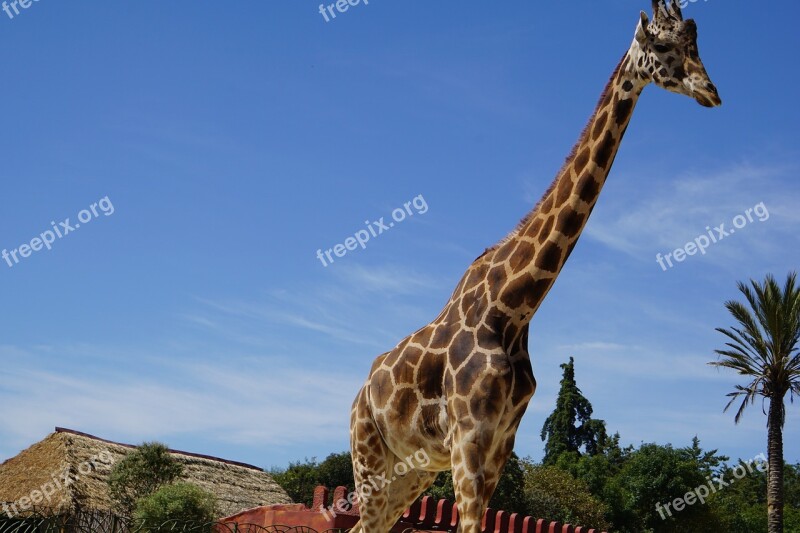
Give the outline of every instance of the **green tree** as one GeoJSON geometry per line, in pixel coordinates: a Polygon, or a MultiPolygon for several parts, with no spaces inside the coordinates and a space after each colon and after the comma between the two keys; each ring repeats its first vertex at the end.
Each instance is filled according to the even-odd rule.
{"type": "Polygon", "coordinates": [[[332,489],[338,486],[345,486],[352,489],[355,485],[351,455],[349,451],[345,451],[338,453],[331,453],[318,467],[318,483],[332,489]]]}
{"type": "Polygon", "coordinates": [[[738,288],[745,298],[747,305],[737,301],[726,301],[725,306],[737,322],[736,326],[715,329],[727,337],[726,349],[715,350],[720,360],[708,364],[731,369],[750,380],[746,385],[736,385],[734,391],[728,394],[730,398],[725,411],[737,400],[742,399],[734,418],[736,423],[740,421],[746,408],[760,398],[769,404],[767,417],[768,439],[768,464],[767,504],[769,533],[783,532],[783,428],[785,420],[785,398],[788,393],[792,401],[795,394],[800,395],[800,353],[797,348],[800,337],[800,289],[796,284],[796,273],[789,273],[782,289],[772,275],[768,275],[762,284],[752,279],[749,286],[739,281],[738,288]]]}
{"type": "Polygon", "coordinates": [[[304,462],[299,461],[291,463],[286,469],[274,468],[269,471],[275,481],[279,485],[284,489],[293,501],[311,506],[313,499],[313,491],[319,483],[319,465],[315,458],[310,459],[306,458],[304,462]]]}
{"type": "MultiPolygon", "coordinates": [[[[768,533],[767,508],[767,474],[759,469],[748,469],[748,474],[712,496],[709,503],[723,525],[721,529],[727,533],[768,533]]],[[[800,531],[800,464],[794,465],[787,464],[784,468],[784,523],[786,531],[800,531]]],[[[722,472],[726,480],[736,479],[733,467],[726,467],[722,472]]]]}
{"type": "Polygon", "coordinates": [[[455,501],[455,493],[451,471],[444,471],[439,473],[433,484],[425,491],[424,495],[428,495],[437,500],[444,499],[451,501],[455,501]]]}
{"type": "Polygon", "coordinates": [[[327,487],[331,490],[338,486],[345,486],[352,489],[355,485],[350,451],[338,453],[332,453],[321,463],[317,462],[316,458],[308,459],[291,463],[286,469],[273,468],[269,471],[273,478],[289,495],[294,502],[306,504],[308,506],[312,505],[314,491],[317,486],[322,485],[327,487]]]}
{"type": "Polygon", "coordinates": [[[134,513],[134,522],[137,526],[141,525],[145,530],[151,530],[160,531],[160,527],[169,521],[174,521],[179,525],[189,524],[199,526],[213,522],[217,517],[216,499],[214,495],[194,485],[187,483],[176,483],[163,486],[151,494],[140,499],[137,503],[134,513]]]}
{"type": "Polygon", "coordinates": [[[621,448],[619,444],[621,436],[617,433],[611,437],[605,437],[598,442],[597,451],[594,455],[582,454],[575,452],[564,452],[557,457],[554,465],[570,473],[575,477],[586,482],[594,494],[600,494],[607,481],[618,473],[633,450],[632,446],[621,448]]]}
{"type": "Polygon", "coordinates": [[[699,448],[699,442],[695,441],[691,447],[676,449],[670,445],[644,444],[632,453],[612,483],[615,490],[621,496],[613,513],[615,527],[623,532],[638,533],[642,531],[669,532],[722,531],[717,528],[714,516],[707,506],[696,501],[680,509],[674,507],[674,501],[684,499],[685,495],[702,485],[708,484],[707,475],[727,457],[716,455],[716,451],[704,452],[699,448]]]}
{"type": "Polygon", "coordinates": [[[172,482],[180,477],[183,470],[182,465],[172,457],[166,445],[157,442],[143,443],[113,467],[108,479],[109,491],[115,510],[119,515],[127,518],[131,517],[139,499],[152,494],[161,487],[172,482]]]}
{"type": "Polygon", "coordinates": [[[602,420],[592,419],[593,408],[590,403],[582,394],[575,381],[574,360],[571,356],[568,364],[562,364],[563,374],[557,399],[556,408],[545,421],[540,435],[545,444],[545,455],[542,464],[549,465],[554,465],[562,453],[570,452],[581,456],[581,448],[587,455],[594,455],[600,452],[603,443],[607,438],[605,424],[602,420]]]}
{"type": "Polygon", "coordinates": [[[574,452],[561,453],[556,462],[556,466],[568,472],[574,477],[586,483],[591,493],[605,504],[607,509],[606,520],[612,523],[624,523],[629,520],[625,516],[624,494],[614,480],[633,451],[633,447],[629,446],[623,449],[619,446],[620,434],[616,434],[602,442],[600,452],[594,455],[579,455],[574,452]]]}
{"type": "Polygon", "coordinates": [[[784,518],[787,531],[800,531],[800,462],[793,465],[787,465],[784,469],[784,497],[785,511],[784,518]]]}
{"type": "Polygon", "coordinates": [[[525,495],[529,514],[537,518],[606,530],[611,526],[605,519],[607,512],[606,506],[591,494],[588,486],[582,481],[576,479],[559,467],[535,464],[527,459],[523,464],[525,472],[525,495]]]}

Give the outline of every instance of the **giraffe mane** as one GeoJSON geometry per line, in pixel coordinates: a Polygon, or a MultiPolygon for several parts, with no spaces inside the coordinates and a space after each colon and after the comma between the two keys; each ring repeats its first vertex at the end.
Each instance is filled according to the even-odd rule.
{"type": "Polygon", "coordinates": [[[497,243],[484,251],[479,258],[496,249],[510,240],[518,234],[520,230],[528,224],[533,216],[537,213],[541,205],[552,192],[557,185],[564,172],[570,167],[577,155],[578,148],[584,143],[586,138],[590,133],[590,128],[592,120],[603,106],[605,99],[613,89],[614,83],[618,75],[629,52],[626,52],[614,70],[609,80],[600,97],[594,110],[582,132],[560,169],[546,191],[532,209],[521,219],[513,230],[497,243]]]}

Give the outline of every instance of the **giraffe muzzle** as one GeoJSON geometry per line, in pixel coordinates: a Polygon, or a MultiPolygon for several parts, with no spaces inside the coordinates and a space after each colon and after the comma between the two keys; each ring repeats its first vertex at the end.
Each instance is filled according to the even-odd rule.
{"type": "Polygon", "coordinates": [[[717,92],[715,88],[713,91],[703,92],[695,91],[695,98],[698,103],[703,106],[709,108],[721,106],[722,101],[717,92]]]}
{"type": "Polygon", "coordinates": [[[689,90],[689,94],[702,106],[711,108],[720,106],[722,102],[715,85],[711,82],[706,80],[702,81],[696,80],[688,80],[687,87],[689,90]]]}

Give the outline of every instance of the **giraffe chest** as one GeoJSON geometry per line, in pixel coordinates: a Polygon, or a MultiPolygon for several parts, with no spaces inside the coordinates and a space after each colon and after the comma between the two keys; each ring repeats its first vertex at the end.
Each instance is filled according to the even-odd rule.
{"type": "Polygon", "coordinates": [[[511,428],[515,429],[535,388],[535,383],[527,356],[514,358],[502,353],[487,354],[482,352],[473,354],[456,364],[444,354],[427,354],[412,364],[401,355],[395,358],[391,367],[384,364],[374,370],[370,380],[370,401],[374,418],[387,444],[397,456],[404,457],[424,448],[432,460],[427,469],[440,470],[449,468],[451,443],[455,432],[479,429],[503,437],[511,428]]]}

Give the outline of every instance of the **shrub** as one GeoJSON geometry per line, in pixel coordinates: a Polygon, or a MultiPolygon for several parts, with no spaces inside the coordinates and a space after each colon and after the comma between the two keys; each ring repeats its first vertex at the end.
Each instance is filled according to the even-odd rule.
{"type": "Polygon", "coordinates": [[[162,525],[171,520],[184,524],[200,525],[212,522],[216,519],[216,500],[214,495],[194,485],[187,483],[177,483],[163,486],[153,493],[139,500],[136,506],[134,514],[135,523],[149,529],[153,528],[157,530],[162,525]]]}
{"type": "Polygon", "coordinates": [[[155,442],[143,444],[114,466],[108,480],[110,495],[116,512],[123,517],[131,517],[136,506],[136,501],[153,493],[161,487],[174,481],[182,474],[183,467],[171,456],[167,447],[163,444],[155,442]]]}

